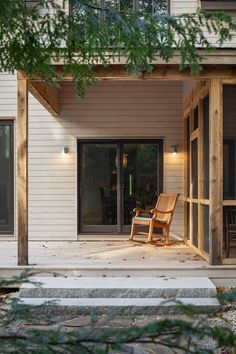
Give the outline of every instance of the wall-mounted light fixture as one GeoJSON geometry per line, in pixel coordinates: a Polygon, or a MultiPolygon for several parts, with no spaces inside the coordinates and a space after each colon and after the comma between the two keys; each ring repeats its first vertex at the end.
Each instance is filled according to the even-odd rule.
{"type": "Polygon", "coordinates": [[[175,145],[171,146],[171,153],[174,155],[178,154],[177,153],[177,147],[178,146],[175,145]]]}
{"type": "Polygon", "coordinates": [[[69,152],[69,147],[65,146],[63,146],[61,152],[62,155],[68,154],[69,152]]]}

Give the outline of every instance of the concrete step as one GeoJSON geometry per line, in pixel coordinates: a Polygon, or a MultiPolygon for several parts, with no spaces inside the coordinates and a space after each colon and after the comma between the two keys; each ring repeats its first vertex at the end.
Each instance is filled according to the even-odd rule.
{"type": "MultiPolygon", "coordinates": [[[[123,315],[128,314],[140,315],[171,314],[182,313],[181,307],[178,306],[177,303],[171,300],[166,300],[162,298],[53,298],[25,298],[21,300],[23,305],[28,306],[35,311],[41,314],[71,314],[75,315],[96,313],[97,314],[123,315]]],[[[179,298],[175,299],[185,305],[190,305],[197,309],[218,308],[220,305],[216,298],[179,298]]]]}
{"type": "Polygon", "coordinates": [[[20,298],[48,298],[52,299],[57,298],[142,298],[160,298],[164,299],[177,298],[211,298],[216,296],[216,286],[206,277],[179,277],[175,278],[161,277],[34,277],[29,280],[37,284],[27,283],[22,284],[20,288],[20,298]]]}

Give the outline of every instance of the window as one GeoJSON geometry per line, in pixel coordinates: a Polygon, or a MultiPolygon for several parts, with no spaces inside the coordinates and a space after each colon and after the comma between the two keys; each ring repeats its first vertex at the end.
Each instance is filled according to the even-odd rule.
{"type": "Polygon", "coordinates": [[[142,10],[146,10],[149,13],[154,14],[160,12],[164,12],[164,13],[168,12],[169,8],[169,1],[167,0],[134,0],[134,6],[135,4],[137,5],[133,8],[138,8],[142,10]]]}
{"type": "Polygon", "coordinates": [[[0,234],[12,234],[14,231],[14,164],[13,157],[14,159],[13,136],[13,122],[4,120],[5,121],[0,121],[0,234]]]}
{"type": "MultiPolygon", "coordinates": [[[[169,4],[170,0],[94,0],[89,4],[94,6],[94,11],[100,11],[96,9],[101,9],[112,8],[122,13],[127,12],[131,10],[144,10],[151,14],[160,13],[168,13],[169,11],[169,4]]],[[[103,19],[105,18],[105,13],[104,15],[102,10],[99,16],[103,19]]],[[[78,5],[81,6],[80,2],[78,5]]]]}
{"type": "Polygon", "coordinates": [[[201,0],[201,8],[205,10],[213,11],[216,10],[231,11],[236,10],[236,4],[235,0],[201,0]]]}

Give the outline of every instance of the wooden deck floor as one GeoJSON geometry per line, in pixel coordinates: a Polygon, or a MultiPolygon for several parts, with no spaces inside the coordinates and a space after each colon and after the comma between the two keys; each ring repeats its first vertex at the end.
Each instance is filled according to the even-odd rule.
{"type": "Polygon", "coordinates": [[[29,243],[29,261],[30,265],[27,267],[17,266],[17,242],[0,242],[0,278],[6,278],[19,274],[24,268],[31,268],[40,273],[45,275],[52,272],[63,275],[88,276],[124,275],[147,276],[200,276],[236,278],[236,266],[225,265],[223,266],[211,266],[203,259],[187,246],[181,242],[168,247],[157,247],[140,243],[132,243],[125,241],[90,241],[70,242],[66,241],[58,242],[38,242],[34,241],[29,243]]]}

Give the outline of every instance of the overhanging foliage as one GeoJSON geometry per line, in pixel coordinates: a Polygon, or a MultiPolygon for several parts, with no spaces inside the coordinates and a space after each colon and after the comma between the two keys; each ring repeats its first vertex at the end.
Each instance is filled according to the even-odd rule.
{"type": "Polygon", "coordinates": [[[134,12],[130,10],[119,12],[114,5],[116,1],[108,0],[105,10],[95,6],[94,2],[85,0],[71,0],[71,12],[65,11],[68,7],[68,0],[63,0],[63,6],[59,7],[54,0],[40,0],[31,7],[28,2],[23,0],[1,0],[0,15],[0,71],[7,71],[22,70],[32,77],[35,73],[50,84],[60,79],[51,60],[53,55],[54,62],[63,61],[63,70],[71,73],[73,78],[77,85],[79,95],[82,96],[86,87],[95,81],[94,65],[99,64],[106,66],[113,62],[114,58],[125,56],[127,70],[131,76],[152,70],[152,62],[159,58],[167,62],[173,57],[176,50],[180,51],[180,70],[188,68],[191,73],[197,73],[201,68],[202,55],[198,53],[198,48],[214,49],[208,38],[210,33],[218,37],[218,45],[222,45],[226,40],[230,40],[236,28],[236,24],[229,15],[221,12],[209,13],[198,12],[194,14],[185,14],[177,16],[170,16],[161,8],[153,14],[149,14],[144,8],[134,12]]]}
{"type": "MultiPolygon", "coordinates": [[[[227,321],[222,317],[220,322],[216,320],[219,314],[212,309],[206,308],[199,309],[176,302],[177,307],[183,312],[178,316],[163,316],[149,323],[130,326],[121,325],[111,326],[112,320],[118,319],[118,315],[115,310],[112,318],[106,317],[100,318],[93,313],[87,326],[79,325],[70,329],[66,324],[62,325],[63,321],[71,319],[82,319],[81,315],[77,317],[72,311],[70,316],[64,312],[59,315],[53,304],[31,307],[24,305],[16,298],[12,298],[6,306],[2,306],[0,310],[0,353],[37,354],[70,353],[87,354],[130,353],[133,348],[126,345],[141,345],[145,348],[152,343],[154,349],[160,350],[160,346],[170,349],[173,353],[194,354],[212,354],[222,351],[231,354],[236,346],[236,335],[227,321]]],[[[31,282],[28,277],[34,274],[28,270],[11,280],[0,281],[0,288],[24,282],[31,282]]],[[[229,293],[221,296],[222,302],[229,306],[228,310],[235,310],[235,289],[229,293]]],[[[125,312],[122,318],[127,320],[129,316],[125,312]]]]}

